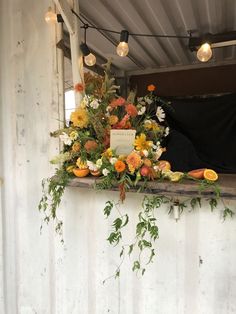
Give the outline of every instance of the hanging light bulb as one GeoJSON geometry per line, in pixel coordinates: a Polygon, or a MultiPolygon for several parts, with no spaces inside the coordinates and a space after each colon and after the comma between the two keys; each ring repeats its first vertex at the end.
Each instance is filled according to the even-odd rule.
{"type": "Polygon", "coordinates": [[[198,49],[197,53],[197,57],[199,60],[199,61],[203,62],[207,62],[212,56],[212,50],[210,44],[206,42],[207,43],[202,44],[200,48],[198,49]]]}
{"type": "Polygon", "coordinates": [[[129,51],[128,42],[129,32],[125,30],[122,30],[120,36],[120,43],[118,45],[116,50],[118,55],[122,57],[127,56],[129,51]]]}
{"type": "Polygon", "coordinates": [[[84,59],[85,63],[89,66],[94,66],[92,65],[96,64],[96,58],[94,54],[90,53],[90,54],[84,57],[84,59]]]}
{"type": "Polygon", "coordinates": [[[45,15],[45,21],[49,24],[55,24],[57,21],[57,14],[54,12],[53,11],[51,7],[49,7],[48,10],[45,15]]]}
{"type": "Polygon", "coordinates": [[[48,10],[45,15],[45,19],[46,23],[51,24],[62,23],[63,21],[63,19],[61,15],[54,12],[53,11],[51,7],[49,7],[48,10]]]}
{"type": "Polygon", "coordinates": [[[80,48],[84,56],[84,61],[86,65],[91,66],[95,65],[96,63],[96,59],[95,55],[91,53],[89,48],[88,47],[86,43],[82,43],[80,46],[80,48]]]}

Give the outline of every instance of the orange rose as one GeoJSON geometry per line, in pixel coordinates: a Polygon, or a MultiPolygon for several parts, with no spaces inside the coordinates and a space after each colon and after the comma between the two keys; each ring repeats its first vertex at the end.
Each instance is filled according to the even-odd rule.
{"type": "Polygon", "coordinates": [[[114,166],[117,172],[119,173],[124,171],[126,167],[125,163],[123,161],[119,160],[115,162],[114,166]]]}
{"type": "Polygon", "coordinates": [[[153,92],[156,88],[156,86],[152,84],[148,85],[147,89],[149,92],[153,92]]]}

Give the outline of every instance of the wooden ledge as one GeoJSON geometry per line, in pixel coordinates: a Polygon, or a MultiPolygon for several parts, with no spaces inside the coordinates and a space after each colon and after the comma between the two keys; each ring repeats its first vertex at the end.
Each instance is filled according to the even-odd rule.
{"type": "MultiPolygon", "coordinates": [[[[198,182],[186,179],[180,182],[171,182],[167,180],[161,181],[149,181],[146,189],[144,193],[147,194],[157,194],[173,196],[183,196],[190,197],[199,196],[199,186],[198,182]]],[[[222,197],[228,199],[236,199],[236,174],[220,174],[217,183],[219,185],[222,197]]],[[[83,178],[74,178],[69,182],[68,186],[86,188],[93,188],[95,183],[95,182],[99,182],[100,178],[88,177],[83,178]]],[[[207,189],[201,192],[201,196],[207,198],[214,196],[213,188],[209,186],[207,189]]],[[[135,192],[144,184],[140,181],[136,189],[129,190],[129,192],[135,192]]],[[[115,187],[110,190],[119,190],[115,187]]]]}

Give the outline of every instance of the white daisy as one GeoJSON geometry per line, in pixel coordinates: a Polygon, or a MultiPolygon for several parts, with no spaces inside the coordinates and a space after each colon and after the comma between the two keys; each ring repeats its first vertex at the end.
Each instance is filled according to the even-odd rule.
{"type": "Polygon", "coordinates": [[[159,121],[162,122],[164,121],[165,117],[165,113],[163,109],[159,106],[157,108],[156,115],[159,121]]]}
{"type": "Polygon", "coordinates": [[[138,114],[139,115],[143,115],[145,113],[146,109],[146,107],[141,107],[141,109],[139,109],[138,114]]]}

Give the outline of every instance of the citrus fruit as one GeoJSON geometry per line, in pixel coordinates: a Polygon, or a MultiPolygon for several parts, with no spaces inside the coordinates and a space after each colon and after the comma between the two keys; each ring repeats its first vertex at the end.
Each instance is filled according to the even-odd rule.
{"type": "Polygon", "coordinates": [[[74,175],[78,177],[84,177],[88,175],[89,174],[89,170],[88,168],[84,169],[74,168],[73,171],[74,175]]]}
{"type": "Polygon", "coordinates": [[[188,176],[198,179],[203,179],[204,177],[204,171],[207,169],[203,168],[202,169],[198,169],[192,170],[188,172],[188,176]]]}
{"type": "Polygon", "coordinates": [[[91,176],[92,175],[96,177],[100,176],[101,174],[100,170],[95,171],[91,171],[90,169],[91,176]]]}
{"type": "Polygon", "coordinates": [[[163,171],[164,169],[164,171],[171,170],[171,165],[168,161],[164,160],[160,160],[158,163],[158,165],[159,169],[163,171]]]}
{"type": "Polygon", "coordinates": [[[173,182],[177,182],[183,177],[184,173],[182,172],[173,172],[169,175],[169,179],[173,182]]]}
{"type": "Polygon", "coordinates": [[[218,179],[218,175],[214,170],[210,169],[205,169],[204,172],[204,178],[209,181],[216,181],[218,179]]]}

